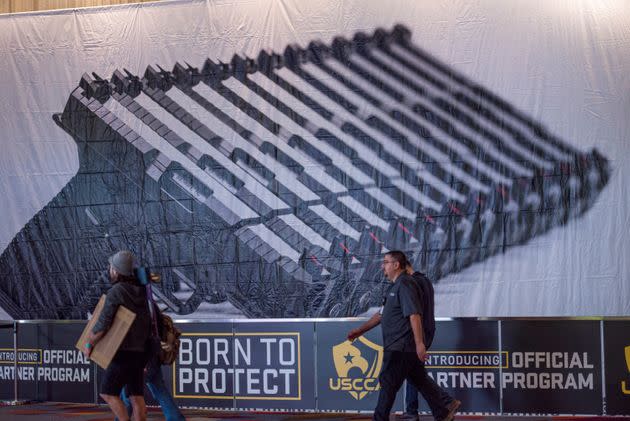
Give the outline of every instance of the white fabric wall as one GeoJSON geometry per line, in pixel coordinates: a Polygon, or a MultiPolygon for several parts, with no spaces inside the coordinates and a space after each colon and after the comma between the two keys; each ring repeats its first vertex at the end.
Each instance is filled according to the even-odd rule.
{"type": "Polygon", "coordinates": [[[263,47],[281,50],[292,41],[305,45],[314,38],[329,41],[334,37],[403,23],[412,30],[414,42],[463,74],[486,87],[549,128],[551,132],[585,152],[595,146],[612,162],[613,176],[594,207],[582,217],[518,247],[442,280],[436,287],[437,316],[577,316],[630,314],[630,243],[629,226],[630,126],[630,3],[624,0],[594,0],[446,1],[308,0],[220,0],[216,1],[178,1],[43,13],[0,16],[0,197],[4,198],[0,211],[0,250],[4,249],[21,227],[66,184],[79,168],[75,142],[52,122],[52,114],[62,111],[68,96],[84,72],[95,72],[107,78],[119,67],[141,75],[148,64],[158,64],[168,69],[177,61],[200,67],[206,57],[229,60],[237,51],[254,57],[263,47]]]}

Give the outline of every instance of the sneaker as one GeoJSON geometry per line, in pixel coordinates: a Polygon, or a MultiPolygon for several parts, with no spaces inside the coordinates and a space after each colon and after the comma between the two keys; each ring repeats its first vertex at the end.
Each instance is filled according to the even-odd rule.
{"type": "Polygon", "coordinates": [[[443,421],[451,421],[453,420],[456,413],[461,404],[461,401],[454,399],[454,400],[450,402],[447,406],[448,413],[447,414],[442,420],[443,421]]]}

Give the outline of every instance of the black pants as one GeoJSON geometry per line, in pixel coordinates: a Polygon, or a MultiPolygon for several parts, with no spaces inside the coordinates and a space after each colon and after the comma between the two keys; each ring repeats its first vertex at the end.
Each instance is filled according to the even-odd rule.
{"type": "Polygon", "coordinates": [[[380,389],[378,402],[374,415],[374,421],[388,421],[397,393],[405,379],[416,387],[422,394],[429,404],[435,419],[439,420],[445,417],[448,412],[446,408],[453,399],[430,378],[423,363],[418,358],[416,352],[385,351],[384,356],[383,367],[379,376],[380,389]]]}
{"type": "Polygon", "coordinates": [[[119,396],[123,387],[127,386],[128,395],[133,396],[144,396],[144,368],[148,359],[146,352],[126,351],[119,350],[114,357],[105,371],[101,383],[101,393],[114,396],[119,396]]]}
{"type": "Polygon", "coordinates": [[[409,414],[418,414],[419,404],[418,393],[422,394],[436,420],[440,420],[444,416],[438,416],[444,408],[444,402],[450,403],[452,398],[429,377],[429,380],[433,385],[419,391],[411,382],[407,382],[405,394],[406,408],[405,412],[409,414]]]}

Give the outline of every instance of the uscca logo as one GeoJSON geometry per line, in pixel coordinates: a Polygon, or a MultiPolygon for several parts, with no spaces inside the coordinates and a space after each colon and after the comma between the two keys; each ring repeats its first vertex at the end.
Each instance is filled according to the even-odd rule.
{"type": "MultiPolygon", "coordinates": [[[[626,346],[624,349],[625,353],[625,358],[627,367],[629,372],[630,372],[630,346],[626,346]]],[[[622,393],[628,395],[630,395],[630,386],[627,385],[625,381],[622,381],[621,384],[622,393]]]]}
{"type": "Polygon", "coordinates": [[[352,342],[346,340],[332,348],[333,359],[338,378],[329,378],[329,386],[331,390],[340,391],[347,391],[355,400],[360,400],[369,393],[380,389],[377,377],[381,370],[383,355],[383,348],[361,336],[356,341],[352,342]]]}

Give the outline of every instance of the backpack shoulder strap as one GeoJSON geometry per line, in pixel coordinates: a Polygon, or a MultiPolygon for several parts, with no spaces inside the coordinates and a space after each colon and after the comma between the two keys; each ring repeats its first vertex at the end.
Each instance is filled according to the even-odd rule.
{"type": "Polygon", "coordinates": [[[152,327],[154,337],[160,337],[157,324],[157,312],[156,308],[157,306],[153,298],[151,285],[149,282],[146,286],[147,299],[151,318],[152,322],[152,327]]]}

